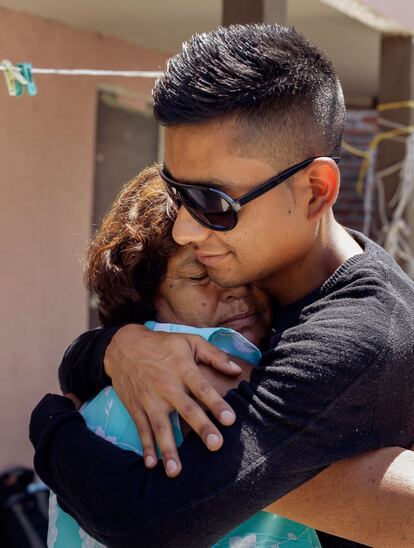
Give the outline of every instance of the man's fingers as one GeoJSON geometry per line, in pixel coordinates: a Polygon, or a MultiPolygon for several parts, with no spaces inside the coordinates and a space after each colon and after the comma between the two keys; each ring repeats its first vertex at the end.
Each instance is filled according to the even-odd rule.
{"type": "Polygon", "coordinates": [[[223,439],[220,432],[197,403],[191,397],[184,393],[180,394],[179,403],[177,406],[177,410],[180,415],[194,431],[198,434],[209,450],[214,451],[219,450],[223,443],[223,439]]]}
{"type": "Polygon", "coordinates": [[[240,374],[242,370],[238,364],[233,361],[229,355],[209,343],[199,336],[191,336],[191,341],[195,353],[196,361],[201,362],[212,367],[217,370],[227,375],[236,376],[240,374]]]}
{"type": "Polygon", "coordinates": [[[152,468],[156,466],[158,459],[151,427],[150,423],[146,414],[142,409],[136,408],[131,414],[139,434],[143,451],[144,462],[147,468],[152,468]]]}
{"type": "MultiPolygon", "coordinates": [[[[200,401],[209,409],[219,422],[225,426],[228,426],[233,424],[236,418],[236,416],[230,405],[222,398],[218,392],[198,369],[189,371],[184,376],[184,381],[187,389],[200,401]]],[[[202,422],[206,425],[206,420],[212,425],[207,416],[203,411],[202,415],[207,419],[202,422]]],[[[198,431],[191,422],[187,421],[194,430],[198,431]]],[[[194,417],[201,417],[200,413],[194,413],[194,417]]],[[[191,417],[195,424],[197,424],[197,419],[191,417]]],[[[198,424],[198,428],[200,428],[201,424],[198,424]]]]}
{"type": "Polygon", "coordinates": [[[159,407],[155,406],[153,411],[148,411],[148,416],[155,439],[163,458],[164,465],[166,472],[169,477],[176,477],[181,471],[181,462],[179,458],[168,411],[162,411],[160,405],[159,407]]]}

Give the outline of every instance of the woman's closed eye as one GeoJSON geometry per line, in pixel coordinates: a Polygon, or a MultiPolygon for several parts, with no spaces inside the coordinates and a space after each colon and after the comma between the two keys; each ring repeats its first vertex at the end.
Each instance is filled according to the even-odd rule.
{"type": "Polygon", "coordinates": [[[196,283],[205,282],[211,281],[207,273],[206,272],[196,275],[187,277],[189,278],[186,278],[196,283]]]}

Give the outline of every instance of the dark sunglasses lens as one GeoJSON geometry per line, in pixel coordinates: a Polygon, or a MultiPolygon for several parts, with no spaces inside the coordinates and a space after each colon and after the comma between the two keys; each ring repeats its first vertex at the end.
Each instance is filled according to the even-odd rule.
{"type": "Polygon", "coordinates": [[[211,228],[222,229],[227,229],[231,228],[235,225],[236,215],[230,203],[226,200],[217,192],[212,189],[198,188],[181,188],[178,190],[183,204],[195,218],[211,228]]]}

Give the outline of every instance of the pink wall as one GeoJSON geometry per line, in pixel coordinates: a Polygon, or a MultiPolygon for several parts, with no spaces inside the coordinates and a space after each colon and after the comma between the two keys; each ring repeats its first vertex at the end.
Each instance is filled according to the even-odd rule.
{"type": "MultiPolygon", "coordinates": [[[[94,157],[96,95],[98,85],[106,80],[89,77],[37,76],[38,97],[9,98],[0,73],[0,177],[1,193],[0,206],[1,276],[0,295],[1,309],[0,380],[0,468],[13,463],[31,464],[32,452],[27,433],[30,411],[44,393],[58,391],[56,372],[62,353],[71,339],[87,328],[87,301],[81,278],[80,258],[90,235],[94,157]]],[[[34,66],[47,67],[157,70],[164,66],[166,55],[94,33],[76,30],[66,26],[17,12],[0,10],[0,56],[16,62],[29,60],[34,66]]],[[[108,78],[105,82],[127,88],[148,99],[153,80],[108,78]]]]}

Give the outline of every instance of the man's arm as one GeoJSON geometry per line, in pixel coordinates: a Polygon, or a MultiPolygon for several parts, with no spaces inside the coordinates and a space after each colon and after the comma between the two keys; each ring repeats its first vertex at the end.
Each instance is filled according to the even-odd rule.
{"type": "Polygon", "coordinates": [[[376,548],[393,547],[407,547],[413,545],[414,522],[414,452],[397,447],[390,447],[371,452],[330,466],[317,476],[265,509],[322,531],[376,548]]]}
{"type": "Polygon", "coordinates": [[[61,363],[59,367],[59,381],[61,389],[63,393],[74,393],[83,402],[95,396],[103,388],[111,384],[111,379],[106,373],[103,365],[105,352],[113,337],[118,330],[122,325],[112,327],[100,328],[85,332],[72,342],[65,352],[61,363]]]}
{"type": "MultiPolygon", "coordinates": [[[[269,507],[268,510],[331,533],[376,547],[391,546],[409,546],[408,539],[414,530],[414,456],[412,452],[396,448],[387,448],[379,451],[336,464],[325,470],[318,476],[269,507]]],[[[110,546],[141,546],[147,539],[146,533],[137,532],[133,534],[120,534],[118,539],[103,532],[99,538],[110,546]]],[[[180,546],[173,541],[178,532],[173,528],[165,531],[165,536],[155,540],[153,545],[149,539],[148,546],[171,546],[180,546]]],[[[99,500],[100,492],[94,490],[90,506],[98,512],[103,510],[99,500]]],[[[90,486],[85,486],[75,481],[80,499],[85,497],[90,486]]],[[[187,541],[193,542],[197,537],[197,545],[204,545],[194,530],[191,537],[188,533],[187,541]]],[[[128,511],[133,513],[130,525],[132,527],[134,513],[133,506],[138,500],[131,500],[128,511]]],[[[99,537],[96,527],[84,524],[90,533],[99,537]]],[[[46,406],[50,412],[53,407],[55,416],[61,403],[50,406],[50,402],[46,406]]],[[[78,462],[82,469],[86,464],[81,457],[78,462]]],[[[93,479],[93,462],[90,462],[90,474],[93,479]]],[[[119,499],[117,495],[114,508],[118,508],[119,499]]],[[[64,509],[76,516],[67,506],[63,505],[64,509]]],[[[194,517],[190,511],[188,515],[193,524],[194,517]]],[[[71,436],[72,429],[68,429],[65,434],[71,436]]],[[[128,466],[132,464],[129,458],[124,464],[128,466]]],[[[111,529],[111,520],[109,516],[107,526],[111,529]]],[[[112,473],[110,461],[107,473],[112,473]]],[[[118,460],[113,466],[121,465],[118,460]]],[[[64,414],[61,407],[61,421],[64,414]]],[[[104,441],[99,438],[98,445],[104,441]]],[[[100,453],[100,447],[94,449],[100,453]]],[[[107,489],[114,487],[107,484],[107,489]]]]}
{"type": "Polygon", "coordinates": [[[236,418],[233,411],[206,376],[205,371],[201,373],[195,362],[203,362],[232,379],[240,374],[241,369],[227,354],[194,335],[177,336],[160,332],[155,333],[138,324],[129,324],[108,328],[96,329],[85,333],[73,342],[65,353],[58,373],[63,394],[72,393],[83,401],[92,397],[111,383],[136,424],[143,448],[145,465],[152,469],[157,461],[153,432],[163,457],[167,473],[172,478],[180,472],[180,463],[169,417],[171,410],[176,409],[192,429],[196,431],[210,450],[215,451],[221,447],[223,440],[221,434],[204,410],[208,408],[223,425],[232,424],[236,418]],[[159,388],[164,387],[171,395],[176,395],[177,369],[184,380],[183,389],[176,400],[177,406],[147,389],[151,381],[159,388]],[[161,357],[154,356],[154,349],[161,350],[161,357]],[[165,367],[166,356],[172,365],[165,367]],[[150,357],[142,363],[141,357],[150,357]],[[184,347],[184,354],[178,351],[184,347]],[[167,347],[162,341],[167,341],[167,347]]]}
{"type": "Polygon", "coordinates": [[[402,388],[401,378],[387,362],[386,332],[390,318],[375,310],[375,322],[360,322],[362,312],[348,306],[349,316],[345,317],[344,309],[332,307],[333,314],[288,330],[275,349],[265,357],[263,365],[253,371],[250,384],[242,382],[238,389],[230,391],[226,398],[237,413],[237,423],[222,432],[226,439],[223,448],[215,453],[208,452],[192,432],[180,448],[184,471],[173,481],[164,475],[160,466],[148,472],[139,458],[105,442],[86,429],[79,414],[64,408],[55,397],[46,398],[33,414],[31,434],[36,449],[35,468],[43,480],[55,490],[64,506],[88,532],[110,546],[158,545],[179,546],[190,545],[196,533],[198,546],[209,546],[249,516],[310,479],[331,463],[386,445],[410,444],[413,437],[412,418],[405,405],[413,386],[412,369],[405,371],[402,388]],[[386,394],[395,392],[399,381],[399,407],[386,394]],[[339,338],[337,328],[338,324],[345,327],[339,338]],[[96,486],[96,475],[106,480],[96,486]]]}
{"type": "MultiPolygon", "coordinates": [[[[414,452],[391,446],[331,465],[315,477],[269,506],[265,510],[301,523],[305,523],[321,531],[367,545],[379,548],[385,546],[405,546],[414,528],[414,452]]],[[[223,396],[242,380],[249,380],[253,365],[238,361],[243,371],[236,381],[208,367],[200,365],[203,373],[223,396]]],[[[67,394],[78,411],[81,403],[74,394],[67,394]]],[[[185,422],[181,421],[181,429],[185,437],[191,430],[185,422]]]]}

